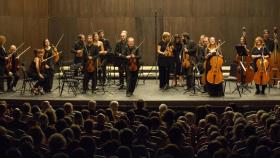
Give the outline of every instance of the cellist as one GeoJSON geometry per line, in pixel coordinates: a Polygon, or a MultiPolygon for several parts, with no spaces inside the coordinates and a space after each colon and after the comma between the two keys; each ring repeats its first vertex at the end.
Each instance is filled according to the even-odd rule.
{"type": "MultiPolygon", "coordinates": [[[[252,50],[253,66],[256,73],[258,71],[257,64],[257,60],[262,58],[266,59],[270,57],[270,51],[266,46],[265,48],[265,44],[264,41],[262,37],[256,37],[254,44],[254,46],[252,50]]],[[[256,83],[256,90],[255,94],[265,94],[265,89],[267,86],[268,85],[264,83],[262,84],[261,85],[256,83]],[[260,91],[260,86],[262,86],[262,88],[260,91]]]]}
{"type": "MultiPolygon", "coordinates": [[[[207,45],[206,52],[206,56],[205,54],[206,62],[206,76],[207,76],[209,72],[212,67],[211,68],[210,62],[212,58],[221,54],[221,53],[220,49],[216,49],[218,48],[218,43],[217,43],[215,38],[214,37],[210,37],[208,47],[207,45]]],[[[206,79],[207,90],[209,95],[215,97],[224,96],[223,86],[223,82],[216,84],[212,84],[207,80],[206,79]]]]}
{"type": "Polygon", "coordinates": [[[84,75],[83,84],[83,93],[86,93],[88,89],[88,84],[91,79],[92,81],[92,92],[93,94],[96,90],[97,80],[97,64],[96,60],[98,56],[99,51],[98,46],[93,44],[93,37],[90,33],[87,37],[87,41],[86,50],[84,51],[83,60],[83,67],[84,67],[83,71],[84,75]]]}

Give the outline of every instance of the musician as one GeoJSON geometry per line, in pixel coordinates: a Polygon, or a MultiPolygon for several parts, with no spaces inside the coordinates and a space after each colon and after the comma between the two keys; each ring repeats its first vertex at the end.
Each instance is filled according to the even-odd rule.
{"type": "Polygon", "coordinates": [[[9,68],[6,69],[8,77],[7,83],[8,87],[8,91],[14,91],[14,88],[16,88],[17,83],[19,79],[18,67],[17,62],[18,58],[16,53],[14,53],[18,50],[17,49],[15,45],[11,45],[8,51],[8,56],[10,56],[10,60],[11,63],[8,64],[10,64],[9,68]],[[13,55],[11,56],[9,55],[13,55]]]}
{"type": "Polygon", "coordinates": [[[203,67],[205,60],[205,55],[206,49],[209,43],[209,37],[205,36],[206,35],[201,35],[200,39],[198,46],[198,53],[197,57],[198,61],[198,65],[197,63],[198,69],[200,74],[203,74],[205,70],[204,65],[203,67]],[[201,42],[202,39],[201,38],[203,38],[203,41],[201,42]]]}
{"type": "Polygon", "coordinates": [[[185,74],[186,78],[186,84],[188,90],[194,86],[194,79],[193,72],[194,66],[197,62],[197,54],[196,56],[197,48],[196,44],[192,39],[191,41],[189,33],[184,33],[182,34],[183,48],[183,53],[187,54],[189,55],[189,59],[191,64],[187,69],[184,69],[185,74]]]}
{"type": "Polygon", "coordinates": [[[46,76],[45,71],[45,62],[43,62],[44,58],[44,49],[35,49],[34,51],[34,55],[35,55],[30,66],[30,68],[28,74],[33,80],[37,81],[34,86],[31,90],[31,93],[36,95],[40,94],[44,94],[43,91],[43,87],[45,87],[46,76]]]}
{"type": "MultiPolygon", "coordinates": [[[[77,65],[81,65],[82,63],[82,58],[83,60],[82,55],[84,54],[85,48],[85,35],[81,34],[78,35],[78,39],[74,44],[74,46],[73,46],[71,51],[74,55],[74,64],[77,65]]],[[[78,74],[78,70],[75,71],[75,76],[79,75],[78,74]]]]}
{"type": "Polygon", "coordinates": [[[263,32],[263,39],[265,43],[265,47],[271,52],[273,52],[274,48],[274,42],[272,38],[270,38],[270,34],[269,30],[265,29],[263,32]]]}
{"type": "MultiPolygon", "coordinates": [[[[256,73],[258,70],[256,65],[256,61],[261,58],[262,58],[262,54],[263,54],[265,59],[269,58],[270,56],[270,50],[265,46],[265,42],[264,42],[263,38],[259,37],[256,37],[253,49],[252,50],[253,66],[256,73]]],[[[255,94],[265,94],[265,90],[267,86],[268,85],[262,85],[262,89],[260,89],[260,85],[256,84],[256,90],[255,94]]]]}
{"type": "Polygon", "coordinates": [[[98,62],[98,67],[100,67],[100,69],[98,71],[98,78],[100,85],[105,85],[106,77],[106,65],[105,56],[107,53],[108,52],[104,50],[104,47],[103,42],[100,41],[99,36],[97,32],[94,32],[93,35],[93,44],[98,47],[99,51],[99,58],[97,62],[98,62]]]}
{"type": "MultiPolygon", "coordinates": [[[[127,33],[126,31],[122,31],[120,35],[120,39],[116,44],[115,48],[114,53],[116,56],[120,56],[124,55],[124,52],[127,46],[127,33]]],[[[119,89],[123,89],[124,87],[124,82],[125,74],[124,76],[125,70],[125,64],[120,61],[119,63],[115,63],[118,65],[119,77],[119,89]]]]}
{"type": "Polygon", "coordinates": [[[44,92],[48,93],[52,91],[51,90],[53,86],[54,70],[54,68],[55,62],[53,57],[54,53],[54,47],[51,46],[49,39],[46,38],[43,42],[44,56],[43,58],[48,60],[45,63],[45,84],[43,88],[44,92]]]}
{"type": "Polygon", "coordinates": [[[83,93],[86,93],[88,89],[88,84],[91,79],[92,81],[92,92],[93,94],[96,90],[97,80],[97,58],[99,54],[99,50],[98,46],[93,44],[93,37],[91,34],[87,36],[87,48],[85,52],[84,50],[83,61],[83,65],[84,69],[83,70],[84,74],[83,87],[83,93]],[[91,71],[87,68],[90,66],[93,66],[93,71],[91,71]],[[89,60],[93,60],[92,65],[87,65],[90,63],[89,60]]]}
{"type": "Polygon", "coordinates": [[[174,86],[177,86],[177,81],[179,78],[179,82],[178,85],[181,86],[182,86],[183,79],[182,72],[182,57],[183,59],[182,53],[183,47],[181,39],[182,38],[178,35],[180,34],[175,34],[174,37],[174,49],[173,49],[175,65],[174,63],[174,78],[173,82],[174,86]]]}
{"type": "Polygon", "coordinates": [[[167,52],[173,52],[173,46],[171,42],[171,34],[168,32],[163,32],[162,37],[162,41],[158,43],[157,49],[158,59],[159,76],[160,84],[159,86],[161,90],[166,90],[170,87],[169,86],[170,73],[172,65],[174,63],[173,56],[167,56],[167,52]]]}
{"type": "MultiPolygon", "coordinates": [[[[218,45],[215,38],[210,36],[209,43],[206,50],[206,54],[205,59],[206,57],[206,76],[211,68],[210,61],[212,57],[217,55],[221,54],[221,53],[220,49],[217,49],[218,45]]],[[[206,79],[207,91],[210,96],[211,96],[215,97],[224,96],[223,85],[222,81],[220,84],[213,84],[209,83],[206,79]]]]}
{"type": "Polygon", "coordinates": [[[124,55],[128,60],[129,61],[127,65],[126,64],[127,80],[127,87],[126,96],[128,97],[132,96],[136,86],[138,76],[139,66],[139,60],[141,57],[139,49],[135,46],[135,42],[133,37],[129,37],[127,40],[127,46],[124,52],[124,55]]]}
{"type": "Polygon", "coordinates": [[[98,74],[105,84],[106,80],[106,67],[108,63],[108,59],[106,58],[106,54],[110,53],[112,49],[110,45],[110,44],[109,40],[105,38],[105,34],[103,30],[99,30],[98,32],[99,38],[99,42],[100,40],[103,44],[104,49],[103,53],[104,54],[100,56],[100,62],[103,63],[102,70],[103,71],[99,71],[99,74],[98,74]]]}
{"type": "Polygon", "coordinates": [[[6,37],[2,35],[0,35],[0,94],[4,93],[4,78],[6,66],[6,60],[10,59],[9,58],[7,55],[4,45],[6,41],[6,37]]]}

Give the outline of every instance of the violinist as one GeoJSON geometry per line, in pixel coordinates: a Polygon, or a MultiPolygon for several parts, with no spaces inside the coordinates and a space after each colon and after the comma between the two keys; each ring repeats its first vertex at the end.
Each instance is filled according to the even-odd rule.
{"type": "Polygon", "coordinates": [[[17,62],[18,58],[16,53],[14,53],[18,50],[17,49],[15,45],[11,45],[8,51],[8,56],[10,56],[9,60],[7,60],[11,63],[6,63],[10,65],[7,68],[8,80],[7,82],[8,86],[8,91],[15,91],[14,88],[16,88],[17,83],[19,79],[19,75],[17,69],[18,71],[17,62]]]}
{"type": "Polygon", "coordinates": [[[29,72],[28,73],[31,78],[36,81],[37,81],[34,86],[31,90],[31,93],[36,95],[40,94],[44,94],[43,91],[43,87],[45,87],[46,76],[45,73],[45,65],[43,61],[44,53],[44,49],[35,49],[34,51],[35,57],[34,57],[30,66],[29,72]]]}
{"type": "Polygon", "coordinates": [[[0,94],[4,93],[4,78],[6,66],[6,61],[10,58],[7,55],[6,51],[4,46],[6,41],[6,37],[2,35],[0,35],[0,94]]]}
{"type": "Polygon", "coordinates": [[[51,58],[54,54],[54,50],[55,48],[51,46],[49,39],[46,38],[43,42],[44,56],[43,58],[48,60],[45,63],[45,81],[46,79],[45,86],[43,88],[44,92],[48,93],[51,92],[52,86],[53,86],[54,70],[54,64],[55,66],[54,58],[51,58]],[[49,58],[50,58],[51,59],[47,59],[49,58]]]}
{"type": "MultiPolygon", "coordinates": [[[[114,53],[116,56],[120,56],[124,55],[124,52],[127,46],[127,33],[126,31],[122,31],[120,35],[120,39],[116,44],[115,48],[114,53]]],[[[125,71],[125,66],[123,65],[125,65],[120,59],[120,62],[116,63],[118,67],[119,77],[119,89],[123,89],[124,87],[125,71]]]]}
{"type": "Polygon", "coordinates": [[[135,41],[133,37],[129,37],[127,40],[127,46],[124,52],[124,54],[128,60],[129,61],[127,65],[126,64],[127,80],[127,85],[126,96],[129,97],[133,95],[136,85],[138,77],[139,65],[139,60],[141,57],[139,49],[135,45],[135,41]]]}
{"type": "Polygon", "coordinates": [[[174,72],[174,78],[173,82],[174,86],[177,86],[177,81],[179,78],[179,82],[178,85],[181,86],[182,86],[183,79],[182,72],[182,57],[183,59],[182,53],[183,47],[181,39],[182,38],[178,35],[180,34],[176,34],[175,36],[174,34],[174,51],[173,49],[175,65],[174,72]]]}
{"type": "Polygon", "coordinates": [[[97,32],[94,32],[93,35],[93,44],[98,47],[99,51],[99,55],[100,57],[98,63],[98,67],[100,67],[100,69],[98,69],[98,78],[100,85],[105,85],[106,79],[106,70],[105,55],[109,52],[105,51],[104,47],[103,42],[100,41],[99,36],[97,32]]]}
{"type": "Polygon", "coordinates": [[[106,80],[106,68],[108,61],[107,57],[105,56],[109,53],[111,53],[111,48],[109,40],[106,38],[105,37],[105,32],[103,30],[99,30],[98,32],[99,40],[100,41],[103,43],[104,50],[102,54],[100,54],[100,62],[103,63],[102,68],[101,66],[102,70],[101,72],[100,70],[98,75],[101,76],[102,79],[105,84],[106,80]]]}
{"type": "MultiPolygon", "coordinates": [[[[256,37],[252,51],[253,65],[256,74],[258,71],[257,63],[258,59],[262,59],[263,58],[265,60],[269,58],[270,56],[270,52],[269,50],[265,45],[263,38],[259,37],[256,37]]],[[[267,83],[262,83],[260,84],[256,83],[256,79],[255,81],[256,85],[256,93],[254,94],[260,94],[264,95],[265,94],[265,90],[267,86],[267,83]],[[260,86],[262,86],[262,89],[260,89],[260,86]]],[[[265,64],[261,64],[260,66],[265,66],[265,64]]],[[[264,77],[265,75],[264,73],[263,76],[258,76],[260,77],[264,77]]],[[[253,78],[255,79],[256,76],[253,78]]],[[[263,80],[265,79],[260,79],[263,80]]],[[[263,68],[265,69],[267,68],[263,68]]],[[[267,70],[263,70],[265,71],[267,70]]]]}
{"type": "Polygon", "coordinates": [[[265,44],[265,47],[271,52],[273,52],[274,48],[274,42],[272,38],[270,38],[270,34],[269,30],[265,29],[263,32],[263,40],[265,44]]]}
{"type": "MultiPolygon", "coordinates": [[[[74,44],[74,45],[71,50],[71,51],[74,55],[74,62],[73,60],[74,64],[78,65],[81,64],[82,64],[82,59],[83,59],[82,57],[84,53],[85,49],[85,35],[81,34],[78,35],[78,39],[74,44]]],[[[76,77],[78,74],[78,70],[76,70],[75,75],[76,77]]]]}
{"type": "Polygon", "coordinates": [[[157,48],[158,60],[157,62],[159,70],[159,77],[160,83],[159,88],[162,90],[166,90],[170,87],[169,86],[170,73],[173,62],[173,56],[167,55],[167,54],[171,53],[172,55],[173,51],[173,46],[171,42],[171,34],[168,32],[163,32],[161,42],[159,42],[157,48]]]}
{"type": "Polygon", "coordinates": [[[93,94],[96,90],[97,80],[97,59],[99,51],[98,47],[97,46],[93,44],[93,37],[91,34],[87,36],[87,48],[84,55],[83,56],[83,65],[84,69],[83,70],[84,74],[83,87],[83,93],[86,93],[88,89],[88,84],[91,79],[92,81],[92,92],[93,94]]]}
{"type": "Polygon", "coordinates": [[[203,62],[204,64],[205,58],[205,51],[207,46],[209,42],[209,38],[207,36],[203,35],[202,36],[201,34],[200,39],[197,45],[198,52],[197,56],[198,64],[197,63],[198,69],[200,74],[204,73],[203,62]]]}
{"type": "Polygon", "coordinates": [[[189,66],[184,68],[184,70],[186,78],[186,88],[188,89],[192,88],[194,83],[194,79],[193,72],[194,66],[197,62],[197,54],[196,56],[197,48],[196,44],[192,39],[191,41],[189,33],[184,33],[182,34],[183,48],[183,54],[185,54],[185,55],[182,56],[186,56],[186,54],[189,56],[189,61],[187,61],[191,64],[189,66]]]}
{"type": "MultiPolygon", "coordinates": [[[[207,45],[206,52],[206,56],[205,54],[206,62],[206,68],[205,72],[207,77],[210,72],[210,71],[212,68],[211,63],[211,59],[217,58],[217,57],[221,56],[221,52],[219,48],[218,50],[218,46],[219,46],[214,37],[210,37],[208,47],[207,45]]],[[[217,97],[224,96],[223,86],[223,82],[221,82],[217,84],[210,83],[208,79],[206,79],[207,91],[209,95],[213,97],[217,97]]],[[[215,62],[215,65],[213,65],[214,68],[216,64],[215,62]]],[[[221,67],[220,68],[219,67],[221,73],[221,67]]],[[[223,74],[219,74],[221,75],[223,74]]]]}

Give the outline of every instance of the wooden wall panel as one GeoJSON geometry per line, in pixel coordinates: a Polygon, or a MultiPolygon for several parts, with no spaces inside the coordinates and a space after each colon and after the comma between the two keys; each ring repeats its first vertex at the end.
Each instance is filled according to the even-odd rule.
{"type": "MultiPolygon", "coordinates": [[[[160,34],[164,31],[169,31],[175,33],[189,32],[196,42],[201,34],[205,34],[209,36],[214,36],[227,42],[223,47],[227,65],[231,62],[235,55],[233,47],[239,40],[242,26],[246,26],[250,45],[255,37],[261,34],[264,27],[272,30],[273,26],[280,26],[280,13],[279,9],[280,1],[272,0],[178,0],[78,0],[0,0],[0,34],[5,34],[8,38],[7,46],[11,43],[19,44],[23,40],[34,47],[40,47],[43,39],[47,37],[55,43],[63,32],[65,36],[59,47],[65,52],[64,58],[68,60],[72,58],[70,51],[78,33],[92,33],[91,22],[94,31],[103,28],[106,33],[106,37],[111,41],[111,45],[114,46],[121,30],[127,30],[130,36],[134,36],[138,44],[141,40],[145,39],[145,42],[141,48],[143,55],[143,60],[147,66],[154,63],[155,49],[155,29],[154,16],[156,11],[158,14],[157,22],[158,33],[157,39],[160,40],[160,34]]],[[[25,57],[25,62],[29,62],[29,58],[25,57]]]]}

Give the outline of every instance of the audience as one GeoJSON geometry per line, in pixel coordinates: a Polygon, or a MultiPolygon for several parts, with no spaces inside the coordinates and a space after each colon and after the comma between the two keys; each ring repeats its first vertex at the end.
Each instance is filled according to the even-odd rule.
{"type": "Polygon", "coordinates": [[[158,111],[147,110],[144,99],[136,101],[133,108],[123,111],[117,101],[111,101],[107,109],[97,106],[96,101],[91,100],[84,108],[77,110],[73,104],[69,102],[65,103],[63,107],[53,107],[49,101],[43,101],[39,106],[31,104],[27,102],[15,107],[9,105],[4,101],[0,101],[0,148],[1,158],[114,158],[196,158],[278,158],[280,154],[280,106],[276,105],[271,111],[258,110],[241,113],[237,111],[237,105],[232,103],[228,106],[226,106],[223,113],[217,113],[212,110],[210,105],[198,106],[195,111],[176,111],[164,104],[159,105],[158,111]]]}

